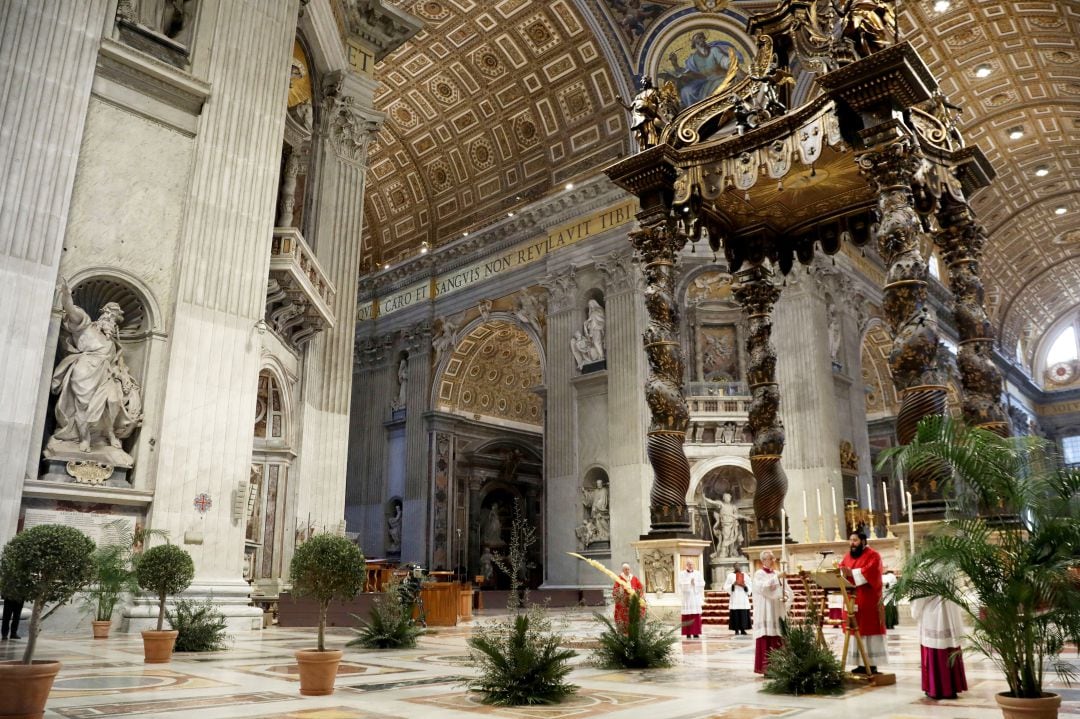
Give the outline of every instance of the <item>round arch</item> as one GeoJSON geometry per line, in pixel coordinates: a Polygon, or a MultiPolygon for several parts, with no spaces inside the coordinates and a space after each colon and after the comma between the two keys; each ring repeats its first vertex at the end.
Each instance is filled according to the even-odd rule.
{"type": "Polygon", "coordinates": [[[693,503],[700,483],[710,472],[721,467],[736,467],[752,473],[750,458],[734,455],[713,457],[697,463],[691,467],[691,477],[690,486],[685,499],[689,503],[693,503]]]}

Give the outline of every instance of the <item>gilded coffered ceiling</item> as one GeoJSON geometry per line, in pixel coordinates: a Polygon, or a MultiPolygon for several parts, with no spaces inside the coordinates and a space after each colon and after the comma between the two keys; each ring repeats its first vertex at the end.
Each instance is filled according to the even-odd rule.
{"type": "MultiPolygon", "coordinates": [[[[365,270],[415,254],[423,241],[435,246],[490,222],[631,150],[624,113],[615,101],[662,27],[696,16],[693,3],[664,0],[404,0],[392,3],[424,21],[424,30],[378,65],[375,73],[383,85],[376,103],[389,117],[370,158],[365,245],[365,270]]],[[[899,22],[900,34],[918,49],[951,101],[965,108],[960,120],[967,142],[982,147],[998,174],[994,184],[978,192],[972,202],[991,237],[984,264],[993,321],[1005,347],[1014,347],[1022,331],[1033,337],[1030,352],[1052,322],[1080,301],[1080,3],[1064,0],[950,0],[944,12],[935,0],[905,0],[899,22]]],[[[733,19],[769,7],[771,3],[734,1],[723,11],[733,19]]]]}
{"type": "Polygon", "coordinates": [[[983,148],[997,173],[996,182],[976,195],[972,203],[990,234],[984,267],[989,291],[999,297],[993,318],[1004,347],[1014,348],[1022,330],[1027,327],[1037,339],[1069,308],[1080,303],[1080,41],[1080,4],[1063,0],[1011,2],[977,0],[951,0],[947,11],[935,12],[931,1],[908,2],[900,19],[900,33],[912,42],[937,77],[952,102],[963,106],[962,128],[967,141],[983,148]],[[1009,136],[1017,128],[1024,133],[1019,138],[1009,136]]]}
{"type": "Polygon", "coordinates": [[[459,341],[438,381],[438,405],[440,409],[479,419],[507,420],[526,425],[543,426],[543,401],[535,389],[543,384],[542,368],[539,348],[522,328],[510,322],[493,319],[474,328],[459,341]]]}
{"type": "Polygon", "coordinates": [[[526,203],[561,188],[569,181],[623,155],[629,144],[625,113],[615,100],[619,91],[601,44],[572,0],[407,0],[397,5],[425,22],[423,30],[376,66],[376,76],[383,84],[376,97],[376,106],[388,117],[370,153],[364,251],[365,268],[411,256],[427,241],[432,248],[494,221],[526,203]]]}

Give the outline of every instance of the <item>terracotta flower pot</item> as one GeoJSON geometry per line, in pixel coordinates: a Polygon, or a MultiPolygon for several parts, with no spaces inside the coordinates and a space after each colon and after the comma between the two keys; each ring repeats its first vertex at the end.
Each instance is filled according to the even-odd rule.
{"type": "Polygon", "coordinates": [[[306,696],[321,696],[328,695],[333,693],[338,666],[343,655],[343,651],[339,650],[318,651],[314,650],[299,650],[295,654],[299,668],[300,682],[300,694],[306,696]]]}
{"type": "Polygon", "coordinates": [[[16,662],[0,662],[0,696],[3,700],[0,704],[0,719],[41,719],[44,713],[45,705],[55,678],[61,667],[60,662],[50,661],[35,661],[29,665],[16,662]]]}
{"type": "Polygon", "coordinates": [[[111,626],[111,620],[101,621],[96,620],[92,622],[93,639],[108,639],[111,626]]]}
{"type": "Polygon", "coordinates": [[[144,630],[142,634],[144,645],[144,663],[166,663],[170,662],[178,632],[174,630],[159,631],[153,630],[144,630]]]}
{"type": "Polygon", "coordinates": [[[1042,698],[1018,698],[1010,696],[1007,692],[998,693],[995,697],[1005,719],[1056,719],[1062,699],[1058,694],[1044,692],[1042,698]]]}

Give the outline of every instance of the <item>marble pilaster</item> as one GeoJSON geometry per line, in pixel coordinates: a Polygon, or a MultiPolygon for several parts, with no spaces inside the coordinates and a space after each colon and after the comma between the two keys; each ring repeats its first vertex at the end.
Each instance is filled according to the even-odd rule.
{"type": "Polygon", "coordinates": [[[629,252],[614,252],[597,263],[605,279],[608,359],[608,426],[612,567],[634,561],[635,553],[632,543],[638,540],[649,521],[649,491],[652,469],[646,455],[647,409],[641,389],[646,379],[645,355],[639,350],[641,333],[647,323],[641,288],[641,275],[629,252]]]}
{"type": "Polygon", "coordinates": [[[546,394],[544,440],[545,506],[545,535],[547,559],[545,563],[545,583],[551,585],[572,585],[591,582],[576,561],[564,553],[578,550],[573,529],[579,518],[577,509],[581,500],[576,451],[567,451],[571,447],[576,447],[576,428],[575,391],[571,381],[577,373],[569,349],[573,333],[579,329],[579,316],[576,305],[577,283],[574,272],[570,270],[548,276],[542,284],[548,290],[547,339],[548,354],[545,379],[546,394]]]}
{"type": "Polygon", "coordinates": [[[387,443],[384,425],[390,416],[390,406],[396,387],[396,364],[391,361],[392,335],[378,335],[358,341],[354,365],[352,404],[350,416],[349,475],[358,479],[348,486],[346,494],[346,518],[348,531],[361,531],[361,547],[381,546],[383,519],[381,511],[387,456],[387,443]]]}
{"type": "MultiPolygon", "coordinates": [[[[206,79],[213,91],[199,122],[179,260],[179,278],[161,431],[157,447],[158,482],[150,516],[151,527],[167,530],[172,540],[191,552],[196,564],[195,592],[226,598],[226,614],[239,619],[253,614],[246,604],[246,583],[242,580],[244,525],[232,518],[232,497],[249,475],[260,356],[257,334],[264,312],[279,167],[279,148],[284,129],[287,82],[297,16],[297,0],[269,5],[253,0],[217,0],[200,4],[200,28],[212,33],[213,51],[206,62],[206,79]],[[214,505],[202,516],[191,506],[195,495],[207,492],[214,505]]],[[[252,625],[262,618],[251,616],[252,625]]]]}
{"type": "Polygon", "coordinates": [[[403,527],[415,528],[402,534],[401,560],[426,564],[426,552],[429,545],[427,531],[429,525],[430,479],[429,436],[425,415],[430,408],[432,332],[431,325],[425,322],[411,329],[405,336],[405,348],[409,355],[406,405],[405,442],[406,446],[403,527]]]}
{"type": "Polygon", "coordinates": [[[29,455],[35,430],[35,406],[44,377],[42,371],[59,264],[97,52],[108,2],[96,0],[75,3],[64,0],[15,0],[5,3],[0,18],[0,81],[5,89],[0,102],[0,303],[5,317],[0,324],[0,545],[16,532],[22,485],[29,466],[36,469],[38,457],[29,455]]]}
{"type": "Polygon", "coordinates": [[[349,422],[356,315],[356,300],[360,246],[356,239],[362,233],[367,144],[380,116],[370,108],[374,82],[351,74],[339,73],[335,92],[326,97],[318,170],[314,230],[309,240],[336,289],[333,307],[335,325],[318,334],[306,347],[302,393],[302,435],[299,482],[295,482],[297,517],[311,517],[313,525],[335,532],[343,518],[349,435],[349,422]]]}

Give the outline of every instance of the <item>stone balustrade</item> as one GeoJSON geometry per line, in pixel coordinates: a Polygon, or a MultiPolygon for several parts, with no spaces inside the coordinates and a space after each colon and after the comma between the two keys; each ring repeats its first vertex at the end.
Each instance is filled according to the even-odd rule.
{"type": "Polygon", "coordinates": [[[283,337],[299,347],[318,333],[335,325],[334,305],[336,289],[297,228],[279,227],[274,230],[271,246],[270,270],[268,283],[266,321],[283,337]]]}
{"type": "Polygon", "coordinates": [[[686,439],[687,444],[716,445],[720,444],[747,445],[752,441],[747,426],[751,397],[744,383],[705,383],[693,382],[687,386],[687,399],[690,415],[690,426],[686,439]]]}

